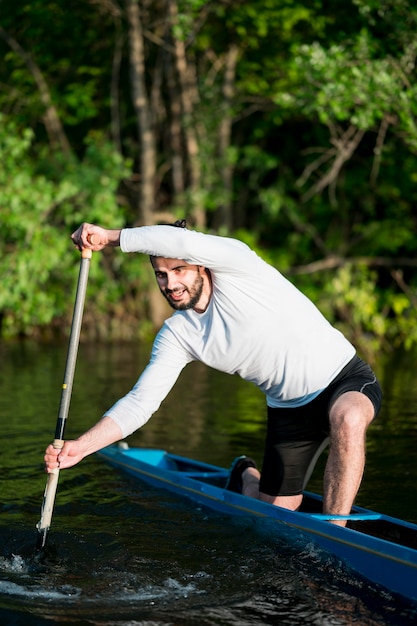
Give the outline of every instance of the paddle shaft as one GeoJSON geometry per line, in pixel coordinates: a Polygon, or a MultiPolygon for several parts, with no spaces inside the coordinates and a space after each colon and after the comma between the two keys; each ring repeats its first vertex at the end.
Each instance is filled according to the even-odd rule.
{"type": "MultiPolygon", "coordinates": [[[[88,249],[82,249],[80,267],[73,314],[65,371],[61,394],[60,406],[56,426],[53,447],[60,450],[64,444],[64,435],[66,422],[68,415],[71,398],[82,320],[90,263],[92,252],[88,249]]],[[[59,475],[59,468],[51,470],[48,476],[41,509],[41,518],[37,525],[38,535],[36,547],[37,552],[45,547],[47,536],[51,522],[59,475]]]]}

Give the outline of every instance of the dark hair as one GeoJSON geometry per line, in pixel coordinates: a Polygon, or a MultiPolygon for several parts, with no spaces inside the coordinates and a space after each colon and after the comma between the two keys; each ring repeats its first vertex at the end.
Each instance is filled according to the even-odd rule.
{"type": "Polygon", "coordinates": [[[169,225],[180,228],[186,228],[186,220],[184,219],[178,219],[180,220],[176,220],[174,223],[170,224],[169,225]]]}
{"type": "MultiPolygon", "coordinates": [[[[184,219],[181,219],[177,220],[173,223],[165,223],[160,225],[167,225],[179,228],[185,229],[186,227],[186,220],[184,219]]],[[[154,256],[156,255],[151,255],[150,254],[149,259],[152,263],[152,259],[157,257],[154,256]]]]}

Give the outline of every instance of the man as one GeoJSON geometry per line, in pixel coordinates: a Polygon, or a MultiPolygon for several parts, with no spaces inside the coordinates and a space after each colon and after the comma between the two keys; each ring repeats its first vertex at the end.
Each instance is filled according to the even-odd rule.
{"type": "Polygon", "coordinates": [[[164,324],[155,339],[149,363],[131,391],[111,408],[98,423],[76,440],[67,441],[60,452],[49,445],[45,454],[46,471],[72,466],[88,455],[127,436],[146,423],[168,393],[187,363],[198,360],[218,370],[238,375],[258,386],[265,393],[267,404],[267,429],[264,459],[261,473],[251,458],[239,457],[233,466],[228,488],[295,511],[301,505],[305,483],[312,465],[330,438],[330,446],[324,477],[324,512],[335,515],[349,514],[363,476],[365,461],[365,435],[381,404],[381,390],[373,371],[356,354],[354,348],[341,333],[329,324],[312,302],[279,273],[238,240],[210,235],[168,225],[112,230],[89,224],[82,224],[71,236],[78,249],[89,248],[97,251],[109,246],[120,246],[123,252],[138,252],[149,254],[160,290],[175,312],[164,324]]]}

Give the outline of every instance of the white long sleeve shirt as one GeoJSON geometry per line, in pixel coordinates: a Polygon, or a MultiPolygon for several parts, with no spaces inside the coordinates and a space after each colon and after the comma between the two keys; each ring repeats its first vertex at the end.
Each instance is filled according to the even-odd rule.
{"type": "Polygon", "coordinates": [[[122,251],[144,253],[155,256],[179,259],[208,268],[212,278],[212,292],[209,304],[204,314],[193,310],[177,311],[165,322],[155,339],[149,363],[131,391],[106,412],[120,427],[125,437],[146,423],[172,388],[184,366],[194,360],[200,361],[215,369],[231,374],[236,374],[253,383],[265,393],[268,406],[274,407],[295,407],[308,403],[322,391],[354,356],[356,350],[339,331],[330,325],[314,304],[276,270],[241,241],[168,226],[152,226],[122,230],[120,244],[122,251]]]}

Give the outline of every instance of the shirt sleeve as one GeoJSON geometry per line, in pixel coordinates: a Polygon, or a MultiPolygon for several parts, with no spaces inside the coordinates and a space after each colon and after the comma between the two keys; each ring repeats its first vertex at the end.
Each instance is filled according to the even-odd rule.
{"type": "Polygon", "coordinates": [[[160,405],[172,388],[185,365],[192,360],[191,356],[180,346],[168,328],[164,326],[155,339],[150,360],[147,366],[130,392],[115,403],[105,414],[112,419],[121,429],[124,437],[128,436],[147,422],[160,405]]]}
{"type": "Polygon", "coordinates": [[[220,273],[225,272],[245,273],[258,257],[247,245],[236,239],[207,234],[196,231],[162,225],[122,229],[120,237],[120,247],[123,252],[138,252],[166,258],[176,258],[214,270],[220,273]]]}

